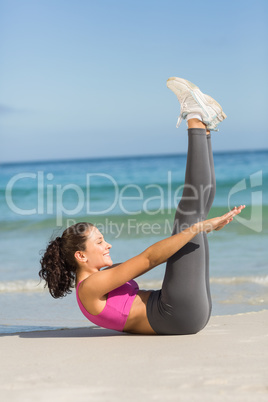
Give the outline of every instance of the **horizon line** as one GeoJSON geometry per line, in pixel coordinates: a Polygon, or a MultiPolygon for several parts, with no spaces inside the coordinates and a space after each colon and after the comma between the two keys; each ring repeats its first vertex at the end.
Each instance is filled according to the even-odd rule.
{"type": "MultiPolygon", "coordinates": [[[[184,156],[188,154],[186,152],[174,153],[163,153],[135,155],[136,154],[130,155],[99,156],[93,157],[71,158],[49,159],[29,160],[0,162],[0,166],[24,164],[53,163],[72,162],[95,161],[121,159],[129,159],[148,158],[163,157],[180,156],[184,156]]],[[[263,149],[252,149],[230,150],[217,150],[213,151],[213,154],[221,154],[230,153],[232,154],[239,153],[264,152],[268,152],[268,148],[263,149]]]]}

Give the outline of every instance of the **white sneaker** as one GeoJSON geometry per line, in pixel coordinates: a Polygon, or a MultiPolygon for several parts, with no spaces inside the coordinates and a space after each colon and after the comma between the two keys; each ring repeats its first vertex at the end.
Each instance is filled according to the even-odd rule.
{"type": "Polygon", "coordinates": [[[167,87],[173,91],[176,95],[179,101],[181,106],[181,110],[180,115],[178,119],[176,127],[179,127],[181,120],[186,118],[189,113],[198,113],[202,116],[202,120],[209,130],[215,131],[219,131],[217,128],[218,124],[222,121],[228,116],[223,112],[221,107],[213,98],[208,95],[202,93],[198,87],[189,81],[184,79],[175,77],[172,77],[167,80],[167,87]]]}

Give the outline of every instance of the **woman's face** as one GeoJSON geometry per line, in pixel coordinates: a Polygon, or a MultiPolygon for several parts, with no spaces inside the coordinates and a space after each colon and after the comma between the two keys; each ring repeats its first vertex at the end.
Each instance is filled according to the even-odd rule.
{"type": "Polygon", "coordinates": [[[86,248],[85,252],[88,262],[89,266],[100,269],[100,268],[114,265],[111,258],[109,252],[112,246],[104,240],[103,236],[96,227],[93,227],[89,234],[88,239],[86,242],[86,248]]]}

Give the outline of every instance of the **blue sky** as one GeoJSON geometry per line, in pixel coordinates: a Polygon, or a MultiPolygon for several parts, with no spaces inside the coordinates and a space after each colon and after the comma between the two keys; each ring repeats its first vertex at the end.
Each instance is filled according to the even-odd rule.
{"type": "Polygon", "coordinates": [[[205,92],[216,98],[222,105],[229,118],[220,125],[220,133],[213,133],[214,150],[261,149],[268,148],[267,114],[268,110],[268,24],[268,4],[267,0],[243,1],[148,1],[35,0],[0,0],[0,161],[5,162],[75,158],[186,152],[186,126],[184,121],[179,129],[175,128],[179,107],[176,97],[166,86],[166,80],[171,76],[183,77],[195,83],[205,92]]]}

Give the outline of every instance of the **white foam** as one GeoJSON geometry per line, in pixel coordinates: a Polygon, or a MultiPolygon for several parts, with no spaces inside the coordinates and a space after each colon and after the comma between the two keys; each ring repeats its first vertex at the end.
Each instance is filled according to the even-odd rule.
{"type": "Polygon", "coordinates": [[[251,283],[255,283],[264,286],[268,286],[268,275],[266,276],[256,276],[228,277],[211,278],[210,281],[211,283],[224,284],[236,284],[251,283]]]}
{"type": "MultiPolygon", "coordinates": [[[[7,293],[34,292],[48,292],[48,287],[44,288],[45,281],[41,281],[30,279],[26,280],[4,281],[0,282],[0,293],[7,293]]],[[[253,283],[257,284],[261,286],[268,286],[268,275],[266,276],[253,276],[231,277],[214,277],[210,278],[210,284],[237,285],[247,283],[253,283]]],[[[161,289],[162,284],[162,280],[138,280],[139,285],[140,289],[161,289]]]]}
{"type": "Polygon", "coordinates": [[[19,292],[42,292],[47,291],[47,287],[45,290],[44,287],[45,281],[40,281],[29,279],[27,280],[4,281],[0,282],[0,293],[19,292]]]}

